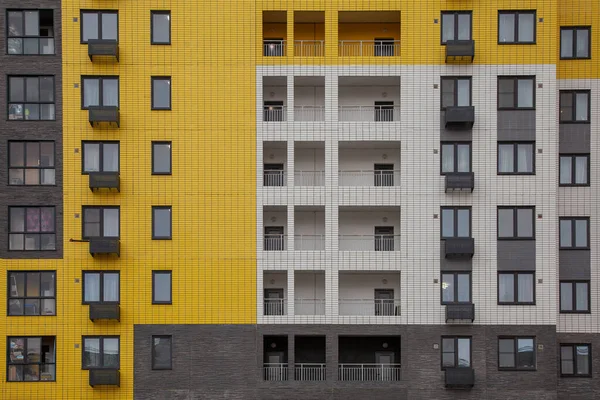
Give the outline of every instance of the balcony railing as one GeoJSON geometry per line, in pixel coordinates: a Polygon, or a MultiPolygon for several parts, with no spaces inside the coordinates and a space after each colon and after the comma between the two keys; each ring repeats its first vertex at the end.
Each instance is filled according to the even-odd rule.
{"type": "Polygon", "coordinates": [[[384,186],[388,187],[395,186],[399,186],[400,182],[400,170],[347,170],[345,171],[339,171],[339,186],[353,186],[374,187],[384,186]]]}
{"type": "Polygon", "coordinates": [[[400,364],[339,364],[338,371],[338,379],[341,381],[399,381],[401,368],[400,364]]]}
{"type": "Polygon", "coordinates": [[[374,56],[400,56],[400,40],[386,40],[382,41],[366,40],[339,40],[339,56],[344,57],[349,56],[353,57],[374,56]]]}
{"type": "Polygon", "coordinates": [[[263,174],[263,186],[286,186],[286,175],[285,171],[281,170],[265,170],[263,174]]]}
{"type": "Polygon", "coordinates": [[[325,121],[325,106],[301,106],[294,106],[294,120],[297,122],[308,122],[325,121]]]}
{"type": "Polygon", "coordinates": [[[400,235],[339,235],[339,251],[400,251],[400,235]]]}
{"type": "Polygon", "coordinates": [[[339,299],[339,307],[338,314],[345,316],[397,316],[401,315],[400,300],[398,299],[339,299]]]}
{"type": "Polygon", "coordinates": [[[294,55],[304,57],[320,57],[324,56],[324,40],[294,40],[294,55]]]}
{"type": "Polygon", "coordinates": [[[322,381],[326,380],[326,364],[313,364],[301,363],[294,365],[294,379],[297,381],[322,381]]]}
{"type": "Polygon", "coordinates": [[[265,234],[263,242],[264,242],[264,251],[283,251],[287,249],[287,235],[279,234],[265,234]]]}
{"type": "Polygon", "coordinates": [[[263,106],[263,122],[283,122],[287,120],[287,106],[263,106]]]}
{"type": "Polygon", "coordinates": [[[388,106],[360,105],[344,105],[338,107],[339,111],[339,122],[391,122],[400,120],[400,105],[388,106]]]}
{"type": "Polygon", "coordinates": [[[325,299],[295,299],[294,311],[295,315],[325,315],[325,299]]]}
{"type": "Polygon", "coordinates": [[[280,316],[287,315],[286,299],[278,299],[268,298],[264,300],[264,316],[280,316]]]}
{"type": "Polygon", "coordinates": [[[265,363],[263,367],[263,379],[267,381],[287,381],[289,376],[289,369],[287,363],[265,363]]]}
{"type": "Polygon", "coordinates": [[[325,235],[295,235],[295,239],[294,243],[295,250],[304,251],[325,251],[325,235]]]}
{"type": "Polygon", "coordinates": [[[294,182],[295,186],[325,186],[325,171],[295,171],[295,177],[294,182]]]}
{"type": "Polygon", "coordinates": [[[286,40],[272,40],[266,39],[268,40],[263,40],[263,56],[286,56],[286,40]]]}

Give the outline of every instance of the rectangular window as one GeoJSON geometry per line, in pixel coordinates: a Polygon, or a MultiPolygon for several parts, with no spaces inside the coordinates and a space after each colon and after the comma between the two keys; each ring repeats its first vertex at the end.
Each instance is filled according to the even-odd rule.
{"type": "Polygon", "coordinates": [[[55,213],[55,207],[9,207],[9,250],[14,251],[27,251],[56,250],[55,213]]]}
{"type": "Polygon", "coordinates": [[[535,239],[534,218],[534,207],[498,207],[498,239],[515,239],[519,240],[526,239],[535,239]]]}
{"type": "Polygon", "coordinates": [[[591,351],[591,344],[560,344],[560,360],[561,364],[560,366],[561,376],[566,377],[578,376],[579,377],[592,377],[591,368],[592,364],[591,351]]]}
{"type": "Polygon", "coordinates": [[[83,225],[83,238],[87,239],[93,237],[107,237],[118,238],[120,234],[120,210],[118,206],[97,207],[87,206],[83,206],[83,217],[82,221],[83,225]]]}
{"type": "Polygon", "coordinates": [[[172,304],[172,271],[152,271],[153,299],[153,304],[172,304]]]}
{"type": "Polygon", "coordinates": [[[171,43],[171,32],[170,11],[151,11],[151,44],[156,45],[163,45],[171,43]]]}
{"type": "Polygon", "coordinates": [[[472,337],[442,337],[442,369],[448,368],[465,367],[471,367],[471,347],[472,337]]]}
{"type": "Polygon", "coordinates": [[[55,85],[53,76],[8,76],[8,120],[55,120],[55,85]]]}
{"type": "Polygon", "coordinates": [[[83,346],[82,369],[119,369],[120,363],[120,354],[119,337],[109,336],[99,336],[97,337],[83,337],[83,346]]]}
{"type": "Polygon", "coordinates": [[[452,173],[471,172],[471,142],[460,142],[454,143],[442,142],[441,147],[441,173],[443,174],[452,173]]]}
{"type": "Polygon", "coordinates": [[[585,217],[571,218],[573,217],[564,217],[559,219],[560,223],[560,249],[582,249],[586,250],[589,249],[589,218],[585,217]]]}
{"type": "Polygon", "coordinates": [[[441,105],[442,109],[449,107],[456,107],[471,106],[471,77],[442,77],[441,80],[442,96],[441,105]]]}
{"type": "Polygon", "coordinates": [[[172,336],[152,336],[152,370],[172,370],[172,336]]]}
{"type": "Polygon", "coordinates": [[[9,185],[55,185],[55,143],[52,141],[32,141],[24,142],[8,141],[8,147],[9,169],[9,185]]]}
{"type": "Polygon", "coordinates": [[[442,272],[442,304],[471,303],[471,276],[470,272],[442,272]]]}
{"type": "Polygon", "coordinates": [[[560,313],[590,313],[590,288],[589,281],[560,281],[560,313]]]}
{"type": "Polygon", "coordinates": [[[534,281],[535,277],[533,272],[498,272],[498,305],[535,305],[535,285],[534,281]]]}
{"type": "Polygon", "coordinates": [[[120,273],[117,271],[83,271],[83,304],[98,303],[104,304],[107,303],[119,303],[120,299],[120,273]]]}
{"type": "Polygon", "coordinates": [[[512,77],[502,76],[498,78],[498,109],[535,109],[535,77],[520,76],[512,77]]]}
{"type": "Polygon", "coordinates": [[[56,271],[8,271],[8,278],[9,293],[8,298],[8,316],[39,316],[56,315],[56,271]]]}
{"type": "Polygon", "coordinates": [[[442,224],[441,235],[442,238],[450,238],[461,237],[466,238],[471,237],[471,207],[442,207],[441,211],[442,217],[441,226],[442,224]]]}
{"type": "Polygon", "coordinates": [[[444,11],[442,14],[442,36],[441,40],[443,45],[450,40],[472,40],[472,11],[444,11]]]}
{"type": "Polygon", "coordinates": [[[536,370],[536,362],[535,337],[500,337],[498,342],[499,364],[499,370],[536,370]]]}
{"type": "Polygon", "coordinates": [[[56,338],[52,336],[43,336],[41,337],[8,337],[7,381],[14,382],[51,381],[55,381],[56,375],[56,338]]]}
{"type": "Polygon", "coordinates": [[[171,206],[152,206],[152,239],[157,240],[168,240],[172,239],[172,210],[171,206]]]}
{"type": "Polygon", "coordinates": [[[99,172],[119,172],[119,156],[120,146],[119,142],[83,142],[82,145],[83,152],[82,161],[82,173],[99,172]]]}
{"type": "Polygon", "coordinates": [[[590,182],[589,180],[590,166],[590,154],[576,154],[574,155],[560,155],[560,186],[589,186],[590,182]]]}
{"type": "Polygon", "coordinates": [[[560,123],[590,123],[590,90],[568,91],[560,90],[560,123]]]}
{"type": "Polygon", "coordinates": [[[560,36],[560,59],[590,59],[590,33],[591,27],[561,27],[560,36]]]}
{"type": "Polygon", "coordinates": [[[526,175],[535,173],[535,143],[513,142],[509,143],[505,142],[498,142],[498,175],[526,175]]]}
{"type": "Polygon", "coordinates": [[[523,11],[499,11],[498,34],[498,44],[535,44],[536,40],[536,12],[531,10],[525,10],[523,11]]]}
{"type": "Polygon", "coordinates": [[[86,109],[92,106],[99,106],[108,107],[110,106],[119,107],[119,77],[115,76],[106,76],[98,77],[82,76],[82,109],[86,109]]]}
{"type": "Polygon", "coordinates": [[[152,110],[171,110],[171,77],[161,77],[155,76],[151,77],[152,85],[152,110]]]}
{"type": "Polygon", "coordinates": [[[7,30],[7,54],[12,55],[51,55],[55,54],[54,39],[54,14],[52,9],[45,10],[9,10],[7,14],[8,29],[7,30]]]}
{"type": "Polygon", "coordinates": [[[118,12],[110,10],[94,11],[82,10],[80,19],[81,23],[81,43],[86,43],[90,40],[118,40],[118,12]]]}
{"type": "Polygon", "coordinates": [[[172,171],[172,151],[171,142],[152,142],[152,175],[170,175],[172,171]]]}

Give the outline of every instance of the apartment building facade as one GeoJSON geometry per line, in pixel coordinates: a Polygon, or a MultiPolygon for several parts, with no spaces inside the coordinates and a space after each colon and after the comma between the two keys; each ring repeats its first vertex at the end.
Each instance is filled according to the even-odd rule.
{"type": "Polygon", "coordinates": [[[0,219],[5,223],[4,245],[0,245],[1,279],[6,279],[6,319],[0,329],[6,345],[2,398],[269,399],[399,399],[590,399],[599,396],[600,340],[596,188],[599,57],[597,33],[600,6],[591,0],[495,1],[261,1],[218,2],[46,0],[3,4],[0,17],[1,94],[0,157],[7,160],[0,172],[0,219]]]}

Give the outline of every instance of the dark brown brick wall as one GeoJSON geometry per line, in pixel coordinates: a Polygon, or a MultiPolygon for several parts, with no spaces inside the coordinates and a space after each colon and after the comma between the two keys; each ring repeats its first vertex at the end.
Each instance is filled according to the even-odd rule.
{"type": "Polygon", "coordinates": [[[61,2],[54,0],[1,0],[0,5],[0,171],[0,258],[62,258],[63,246],[63,186],[62,153],[62,99],[61,36],[61,2]],[[7,9],[54,9],[55,56],[28,56],[7,55],[6,42],[7,9]],[[8,251],[8,207],[13,205],[56,206],[57,251],[27,252],[8,251]],[[9,75],[53,75],[55,80],[55,102],[56,121],[7,121],[7,84],[9,75]],[[9,140],[53,140],[55,144],[56,186],[8,186],[8,171],[7,144],[9,140]]]}

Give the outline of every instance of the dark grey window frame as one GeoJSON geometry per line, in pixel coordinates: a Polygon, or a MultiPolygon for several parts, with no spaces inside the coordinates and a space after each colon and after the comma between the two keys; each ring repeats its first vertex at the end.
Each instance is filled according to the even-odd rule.
{"type": "Polygon", "coordinates": [[[116,270],[82,270],[82,304],[120,304],[120,291],[121,287],[120,276],[120,271],[116,270]],[[117,274],[119,279],[119,286],[118,301],[104,301],[104,274],[117,274]],[[85,279],[87,274],[100,274],[99,285],[99,292],[101,300],[97,301],[85,301],[85,279]]]}
{"type": "Polygon", "coordinates": [[[441,283],[440,288],[440,297],[442,305],[455,304],[472,304],[472,298],[473,294],[472,287],[472,273],[469,271],[441,271],[441,275],[440,280],[441,283]],[[469,301],[466,302],[458,301],[458,275],[468,275],[469,279],[469,301]],[[444,281],[443,278],[444,275],[452,275],[453,277],[454,291],[453,295],[454,297],[454,301],[444,301],[443,296],[443,289],[442,285],[444,281]]]}
{"type": "Polygon", "coordinates": [[[523,141],[515,142],[501,141],[497,143],[497,175],[503,176],[508,175],[536,175],[536,162],[535,141],[523,141]],[[532,172],[518,172],[519,158],[519,152],[518,150],[520,145],[531,145],[532,151],[532,172]],[[500,172],[500,145],[513,145],[513,172],[500,172]]]}
{"type": "Polygon", "coordinates": [[[535,240],[536,233],[535,218],[535,206],[497,206],[497,240],[535,240]],[[509,237],[500,237],[499,232],[499,221],[498,214],[500,209],[513,209],[513,236],[509,237]],[[532,237],[522,237],[518,236],[518,209],[532,209],[532,237]]]}
{"type": "Polygon", "coordinates": [[[536,305],[536,286],[535,277],[536,275],[534,271],[498,271],[497,284],[497,305],[536,305]],[[519,279],[520,275],[532,275],[532,295],[533,301],[531,302],[519,301],[518,297],[519,279]],[[500,301],[500,275],[513,275],[513,301],[507,302],[500,301]]]}
{"type": "Polygon", "coordinates": [[[590,162],[590,153],[585,153],[587,154],[581,153],[583,154],[559,154],[559,170],[562,164],[561,161],[562,158],[570,158],[571,164],[571,183],[560,183],[560,169],[559,172],[559,186],[566,187],[583,187],[590,186],[590,177],[591,173],[590,162]],[[584,157],[587,159],[587,183],[573,183],[576,181],[577,169],[576,159],[584,157]]]}
{"type": "Polygon", "coordinates": [[[498,371],[537,371],[537,342],[535,336],[499,336],[497,345],[498,365],[498,371]],[[518,352],[518,339],[533,339],[533,345],[534,367],[519,367],[517,358],[518,352]],[[513,344],[515,367],[500,367],[500,340],[513,340],[513,344]]]}
{"type": "Polygon", "coordinates": [[[6,23],[6,55],[13,56],[51,56],[56,55],[56,38],[54,30],[55,30],[55,11],[49,8],[27,9],[16,9],[8,8],[5,13],[6,23]],[[52,20],[53,36],[26,36],[23,31],[23,36],[9,36],[9,13],[20,12],[22,13],[23,27],[25,27],[25,12],[38,11],[38,27],[40,27],[39,20],[40,22],[40,17],[39,13],[42,11],[47,11],[52,13],[52,20]],[[20,39],[24,41],[26,39],[38,39],[38,53],[11,53],[8,51],[9,47],[8,42],[11,39],[20,39]],[[53,53],[42,53],[40,50],[40,39],[53,39],[53,53]]]}
{"type": "Polygon", "coordinates": [[[593,376],[592,367],[593,364],[592,359],[592,343],[559,343],[559,354],[560,372],[560,376],[566,378],[590,378],[593,376]],[[585,374],[578,374],[577,371],[578,362],[577,361],[577,348],[582,346],[586,346],[588,349],[588,369],[589,373],[585,374]],[[562,366],[562,347],[570,347],[572,351],[573,357],[572,361],[573,363],[573,373],[564,373],[562,366]]]}
{"type": "Polygon", "coordinates": [[[464,367],[459,367],[458,362],[458,353],[459,355],[458,346],[458,339],[468,339],[470,343],[469,348],[470,352],[469,367],[472,367],[472,361],[473,345],[472,336],[467,336],[443,335],[441,338],[441,361],[440,359],[441,370],[445,370],[448,368],[466,368],[464,367]],[[444,352],[444,339],[454,339],[454,366],[444,366],[443,361],[443,357],[444,353],[452,353],[450,352],[444,352]]]}
{"type": "Polygon", "coordinates": [[[459,210],[469,210],[469,236],[464,238],[472,238],[472,206],[442,206],[440,211],[440,218],[441,222],[440,227],[440,235],[441,239],[463,238],[463,236],[458,236],[458,231],[457,216],[459,210]],[[453,217],[454,224],[453,229],[454,233],[453,236],[444,236],[442,227],[444,222],[443,219],[443,210],[449,210],[453,211],[453,217]]]}
{"type": "Polygon", "coordinates": [[[8,178],[8,186],[56,186],[56,146],[55,141],[51,140],[9,140],[7,145],[8,171],[9,169],[8,178]],[[39,154],[41,159],[41,147],[42,143],[51,143],[53,148],[53,165],[48,167],[42,166],[27,166],[27,144],[31,143],[37,143],[39,147],[39,154]],[[11,163],[11,145],[20,143],[23,147],[23,157],[25,166],[12,166],[11,163]],[[40,183],[36,184],[25,184],[26,170],[38,170],[40,183]],[[42,184],[42,171],[51,169],[55,171],[55,178],[53,184],[42,184]],[[22,170],[24,179],[22,184],[12,184],[10,178],[10,170],[22,170]]]}
{"type": "MultiPolygon", "coordinates": [[[[13,122],[18,121],[18,122],[25,121],[29,122],[40,121],[56,121],[56,80],[54,75],[7,75],[7,121],[13,122]],[[26,97],[27,95],[27,78],[52,78],[52,101],[42,101],[38,99],[38,101],[27,101],[26,97]],[[24,91],[23,89],[24,99],[20,102],[12,102],[10,97],[11,85],[11,78],[21,78],[24,80],[23,84],[24,91]],[[25,119],[25,105],[29,104],[40,106],[40,119],[25,119]],[[54,105],[54,119],[41,119],[41,105],[54,105]],[[10,107],[17,105],[21,105],[23,108],[23,118],[18,118],[10,119],[10,107]]],[[[38,85],[38,97],[41,97],[41,82],[38,85]]]]}
{"type": "Polygon", "coordinates": [[[172,348],[172,335],[152,335],[152,351],[151,360],[152,370],[172,370],[172,361],[173,357],[172,348]],[[156,356],[157,358],[155,339],[169,339],[169,366],[165,367],[157,366],[156,363],[156,356]]]}
{"type": "Polygon", "coordinates": [[[562,46],[559,50],[560,60],[584,60],[591,59],[591,54],[592,46],[591,48],[592,34],[592,30],[591,26],[587,25],[587,26],[560,26],[559,46],[563,45],[562,44],[562,35],[563,31],[573,31],[573,40],[572,44],[573,56],[571,57],[562,57],[562,46]],[[579,57],[576,55],[577,43],[577,37],[576,32],[582,30],[587,30],[588,34],[588,57],[579,57]]]}
{"type": "Polygon", "coordinates": [[[591,90],[559,90],[559,124],[590,124],[591,106],[591,90]],[[576,94],[587,94],[587,120],[578,120],[574,119],[575,115],[577,98],[576,94]],[[560,118],[560,113],[562,113],[563,105],[562,97],[567,94],[572,96],[572,110],[573,118],[569,120],[564,120],[560,118]]]}
{"type": "Polygon", "coordinates": [[[472,142],[468,141],[458,142],[451,142],[445,141],[440,143],[440,175],[445,175],[449,174],[458,173],[458,166],[459,162],[458,151],[458,147],[459,145],[463,146],[468,145],[469,147],[469,171],[467,172],[472,172],[472,167],[473,149],[472,142]],[[449,145],[453,146],[453,154],[454,162],[453,171],[445,172],[443,170],[443,166],[444,146],[449,145]]]}
{"type": "MultiPolygon", "coordinates": [[[[7,336],[6,343],[7,350],[6,365],[6,382],[25,382],[29,383],[36,382],[56,382],[56,378],[57,372],[56,368],[57,350],[56,336],[28,336],[24,335],[22,336],[13,335],[7,336]],[[11,363],[10,360],[10,340],[13,339],[20,339],[18,338],[24,339],[24,356],[26,361],[28,356],[27,345],[27,339],[31,339],[40,338],[42,344],[44,338],[50,338],[54,339],[54,362],[35,362],[11,363]],[[54,379],[50,380],[24,381],[14,380],[10,380],[10,366],[25,366],[27,365],[36,365],[40,366],[45,365],[54,365],[54,379]]],[[[41,371],[40,374],[41,377],[41,371]]]]}
{"type": "Polygon", "coordinates": [[[169,10],[151,10],[151,31],[150,35],[151,39],[151,45],[171,45],[171,32],[172,34],[171,25],[172,24],[171,17],[171,11],[169,10]],[[168,42],[158,42],[154,41],[154,15],[168,15],[169,17],[169,38],[168,42]]]}
{"type": "Polygon", "coordinates": [[[498,77],[497,103],[498,110],[536,110],[536,76],[531,76],[527,75],[521,76],[507,76],[503,75],[498,77]],[[533,103],[532,107],[518,107],[518,97],[519,93],[518,88],[518,80],[533,80],[532,89],[532,99],[533,103]],[[500,80],[513,80],[513,107],[500,107],[500,80]]]}
{"type": "Polygon", "coordinates": [[[120,206],[82,206],[82,239],[90,239],[90,236],[85,236],[85,211],[88,209],[95,209],[100,210],[100,236],[97,237],[104,237],[113,238],[117,239],[120,238],[121,231],[120,220],[120,206]],[[106,209],[117,209],[119,217],[119,236],[117,237],[108,236],[104,236],[104,219],[103,210],[106,209]]]}
{"type": "Polygon", "coordinates": [[[167,111],[172,110],[172,76],[151,76],[151,110],[155,110],[160,111],[160,110],[167,111]],[[157,81],[169,81],[169,107],[158,107],[154,105],[154,83],[157,81]]]}
{"type": "Polygon", "coordinates": [[[98,24],[98,39],[102,39],[102,25],[101,18],[103,14],[116,14],[117,20],[117,33],[116,31],[117,44],[119,40],[119,14],[118,10],[102,9],[81,9],[80,12],[80,44],[87,44],[88,42],[83,40],[83,31],[84,33],[83,20],[84,22],[83,14],[91,14],[95,13],[99,15],[98,24]]]}
{"type": "Polygon", "coordinates": [[[51,251],[57,251],[57,233],[56,206],[9,206],[8,219],[8,251],[15,252],[28,252],[51,251]],[[25,250],[25,244],[23,249],[10,249],[10,236],[13,234],[21,234],[25,237],[27,235],[36,235],[40,236],[40,249],[30,250],[25,250]],[[12,231],[11,222],[11,209],[25,208],[24,221],[25,229],[23,232],[17,231],[12,231]],[[27,232],[27,209],[31,208],[39,209],[40,213],[40,231],[27,232]],[[52,231],[42,231],[41,228],[42,223],[41,218],[41,208],[50,208],[53,212],[53,224],[54,226],[52,231]],[[54,249],[41,249],[41,235],[54,235],[54,249]]]}
{"type": "Polygon", "coordinates": [[[453,106],[448,107],[456,107],[458,103],[458,98],[457,81],[462,80],[469,80],[469,106],[473,105],[472,104],[473,96],[472,94],[473,88],[472,76],[441,76],[440,79],[440,104],[441,110],[445,110],[447,108],[443,106],[443,93],[444,81],[453,81],[454,83],[453,106]]]}
{"type": "Polygon", "coordinates": [[[590,250],[590,232],[591,224],[590,217],[559,217],[559,250],[590,250]],[[561,230],[560,221],[571,221],[571,238],[572,246],[563,246],[560,242],[560,228],[561,230]],[[576,239],[576,226],[575,221],[587,221],[586,236],[586,246],[582,247],[575,245],[576,239]]]}
{"type": "Polygon", "coordinates": [[[591,289],[590,280],[559,280],[559,309],[561,314],[591,314],[591,289]],[[587,285],[587,310],[580,310],[576,309],[577,292],[576,290],[577,284],[581,284],[583,283],[587,285]],[[573,310],[564,310],[562,307],[562,284],[571,284],[572,300],[573,310]]]}
{"type": "MultiPolygon", "coordinates": [[[[82,175],[88,175],[95,172],[104,172],[104,156],[103,158],[104,150],[104,144],[116,144],[118,147],[118,152],[119,154],[117,167],[118,167],[116,172],[120,172],[120,141],[82,141],[82,145],[81,149],[82,157],[81,156],[82,163],[81,170],[82,175]],[[85,171],[85,144],[99,144],[99,160],[100,166],[99,171],[85,171]]],[[[114,170],[109,172],[115,172],[114,170]]]]}
{"type": "Polygon", "coordinates": [[[536,10],[498,10],[498,26],[497,45],[533,45],[537,44],[537,14],[536,10]],[[500,16],[503,14],[512,14],[515,16],[514,31],[514,35],[515,41],[511,42],[504,42],[500,41],[500,16]],[[519,24],[518,19],[520,14],[533,14],[533,41],[519,41],[519,35],[518,26],[519,24]]]}
{"type": "Polygon", "coordinates": [[[85,103],[84,99],[85,93],[84,86],[85,88],[85,79],[99,79],[99,102],[98,106],[103,106],[103,94],[104,88],[103,80],[117,80],[117,107],[120,107],[120,77],[115,75],[81,75],[81,109],[84,110],[90,109],[84,105],[85,103]]]}
{"type": "Polygon", "coordinates": [[[171,305],[173,301],[173,275],[171,270],[152,270],[152,305],[171,305]],[[170,276],[170,301],[159,301],[155,300],[155,279],[156,275],[160,275],[162,274],[170,276]]]}
{"type": "Polygon", "coordinates": [[[8,270],[6,275],[7,277],[7,311],[6,315],[11,317],[32,316],[56,316],[56,300],[57,296],[56,277],[57,273],[56,270],[8,270]],[[43,300],[54,300],[55,306],[54,314],[41,314],[41,306],[38,314],[26,314],[23,306],[24,314],[10,314],[10,301],[19,300],[23,301],[23,305],[29,299],[37,300],[41,302],[43,300]],[[11,296],[11,285],[10,278],[12,274],[23,274],[23,278],[25,293],[21,296],[11,296]],[[27,276],[31,273],[40,273],[39,280],[40,296],[27,296],[27,276]],[[54,296],[43,296],[41,287],[42,278],[42,274],[53,274],[54,288],[54,296]]]}
{"type": "Polygon", "coordinates": [[[470,38],[464,40],[472,40],[473,36],[473,15],[472,17],[473,12],[470,10],[449,10],[447,11],[442,11],[440,21],[441,25],[441,29],[440,36],[441,45],[446,45],[447,41],[444,41],[443,37],[444,29],[443,27],[444,15],[452,15],[454,18],[454,35],[455,39],[453,40],[458,40],[458,15],[468,15],[470,18],[470,38]]]}
{"type": "Polygon", "coordinates": [[[172,175],[172,142],[170,141],[152,141],[152,150],[151,148],[152,156],[152,175],[172,175]],[[169,172],[156,172],[155,169],[155,146],[158,145],[168,145],[169,147],[169,172]]]}
{"type": "Polygon", "coordinates": [[[152,240],[172,240],[173,233],[172,230],[172,224],[173,226],[172,219],[173,219],[172,214],[172,206],[152,206],[152,240]],[[168,236],[160,236],[156,235],[155,224],[155,212],[158,210],[168,210],[170,213],[170,222],[169,220],[170,225],[169,227],[170,235],[168,236]]]}
{"type": "Polygon", "coordinates": [[[116,335],[83,335],[82,338],[82,365],[82,370],[120,370],[120,357],[121,353],[120,344],[120,336],[116,335]],[[104,339],[118,339],[118,363],[116,367],[94,366],[85,366],[85,341],[88,339],[99,339],[99,357],[102,364],[103,364],[104,346],[104,339]]]}

